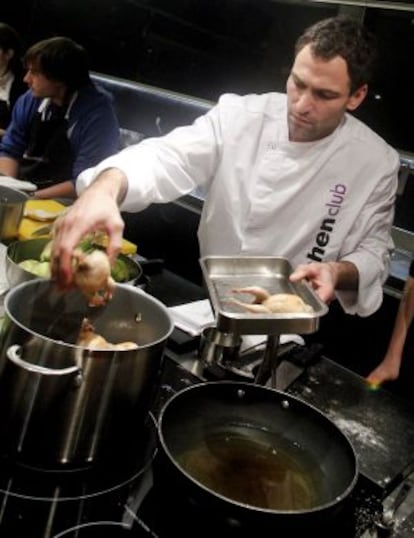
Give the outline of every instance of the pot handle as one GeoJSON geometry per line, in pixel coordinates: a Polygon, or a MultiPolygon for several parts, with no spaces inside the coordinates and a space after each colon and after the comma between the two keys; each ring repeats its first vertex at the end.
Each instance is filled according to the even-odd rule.
{"type": "Polygon", "coordinates": [[[81,373],[79,366],[75,366],[59,369],[53,369],[38,365],[33,364],[28,362],[21,358],[20,354],[21,346],[19,345],[12,345],[7,349],[6,353],[9,360],[10,360],[18,366],[28,371],[35,373],[46,375],[66,375],[74,373],[81,373]]]}

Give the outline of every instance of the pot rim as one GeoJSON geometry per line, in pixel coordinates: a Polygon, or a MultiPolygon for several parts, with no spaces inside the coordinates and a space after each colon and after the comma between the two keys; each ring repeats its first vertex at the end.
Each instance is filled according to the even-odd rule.
{"type": "Polygon", "coordinates": [[[4,185],[0,185],[0,199],[2,196],[2,192],[6,193],[8,192],[12,194],[16,197],[16,200],[0,200],[2,205],[9,207],[20,205],[24,205],[29,198],[28,194],[16,188],[4,185]]]}
{"type": "Polygon", "coordinates": [[[134,349],[126,349],[110,350],[90,348],[51,338],[26,326],[22,323],[11,313],[9,304],[15,294],[16,294],[22,289],[32,287],[39,285],[43,287],[52,285],[53,281],[49,279],[40,278],[36,278],[31,280],[23,282],[9,289],[6,294],[4,300],[4,315],[5,319],[9,318],[14,323],[29,334],[71,349],[85,350],[92,354],[96,353],[100,355],[105,354],[124,353],[122,354],[131,353],[153,347],[166,341],[172,333],[174,329],[174,324],[167,308],[161,301],[139,288],[132,286],[127,283],[116,283],[115,288],[123,289],[130,293],[134,293],[140,295],[150,302],[157,305],[164,313],[170,325],[163,336],[146,344],[140,345],[134,349]]]}
{"type": "MultiPolygon", "coordinates": [[[[7,245],[6,252],[6,275],[12,282],[18,279],[22,282],[28,280],[33,280],[37,278],[42,278],[20,266],[18,262],[15,260],[16,254],[20,254],[28,245],[38,245],[43,248],[52,239],[49,237],[32,237],[25,239],[15,239],[7,245]],[[16,276],[13,280],[12,275],[17,271],[20,276],[16,276]]],[[[119,282],[116,283],[134,285],[140,281],[144,275],[144,270],[138,260],[121,252],[116,256],[125,262],[131,270],[133,266],[137,273],[127,281],[119,282]]],[[[105,250],[101,245],[96,245],[97,249],[105,250]]],[[[30,258],[24,258],[22,261],[30,258]]],[[[11,287],[14,287],[18,284],[15,284],[11,287]]]]}
{"type": "Polygon", "coordinates": [[[195,486],[214,498],[216,498],[238,508],[246,509],[254,513],[261,514],[295,516],[317,514],[337,505],[349,497],[356,485],[360,471],[358,458],[353,444],[345,432],[344,432],[324,413],[314,406],[293,395],[287,393],[273,388],[241,381],[235,381],[221,380],[219,381],[203,381],[182,389],[177,392],[167,400],[160,412],[158,420],[158,436],[159,442],[164,453],[173,467],[195,486]],[[340,437],[342,437],[351,455],[353,460],[352,464],[354,469],[353,477],[347,486],[340,495],[335,496],[332,500],[311,508],[296,510],[279,510],[261,507],[241,502],[221,494],[208,487],[201,482],[197,480],[180,465],[178,463],[168,447],[163,432],[163,424],[165,421],[165,415],[169,407],[178,399],[188,392],[206,389],[213,385],[229,386],[229,389],[237,387],[240,390],[261,390],[276,394],[295,402],[300,406],[318,414],[322,420],[332,425],[340,437]]]}

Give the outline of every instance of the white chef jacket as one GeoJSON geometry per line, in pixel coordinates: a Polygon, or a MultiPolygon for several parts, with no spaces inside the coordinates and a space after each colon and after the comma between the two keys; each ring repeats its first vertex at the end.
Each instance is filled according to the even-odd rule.
{"type": "Polygon", "coordinates": [[[269,93],[261,95],[223,95],[216,106],[189,126],[177,128],[163,137],[148,139],[127,148],[80,175],[77,182],[78,194],[104,169],[116,166],[128,176],[129,188],[121,209],[125,211],[138,211],[153,203],[172,201],[201,187],[206,193],[198,232],[201,255],[273,255],[287,257],[292,265],[314,261],[347,260],[355,264],[359,272],[359,292],[338,292],[337,296],[346,312],[365,316],[371,314],[380,306],[382,299],[382,286],[388,274],[392,241],[390,233],[393,219],[399,164],[399,154],[367,126],[348,113],[333,134],[314,142],[289,142],[288,137],[286,94],[269,93]]]}

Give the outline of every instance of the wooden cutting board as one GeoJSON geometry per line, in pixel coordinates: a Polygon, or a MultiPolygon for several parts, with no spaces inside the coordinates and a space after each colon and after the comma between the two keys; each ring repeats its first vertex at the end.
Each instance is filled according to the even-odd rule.
{"type": "MultiPolygon", "coordinates": [[[[36,231],[48,225],[48,222],[44,222],[27,217],[24,217],[21,222],[18,234],[18,240],[24,240],[34,238],[46,237],[49,234],[39,235],[33,235],[36,231]]],[[[39,210],[52,213],[57,212],[55,213],[61,212],[67,207],[56,200],[38,200],[34,199],[32,200],[28,200],[25,205],[25,209],[29,214],[33,211],[39,210]]],[[[137,246],[123,238],[121,252],[127,255],[134,255],[137,251],[137,246]]]]}

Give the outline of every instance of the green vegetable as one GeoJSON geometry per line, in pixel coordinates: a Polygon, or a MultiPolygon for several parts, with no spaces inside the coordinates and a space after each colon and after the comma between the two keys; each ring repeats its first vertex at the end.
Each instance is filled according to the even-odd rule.
{"type": "Polygon", "coordinates": [[[40,255],[40,261],[43,262],[50,262],[51,258],[52,245],[52,241],[48,241],[44,247],[40,255]]]}
{"type": "Polygon", "coordinates": [[[18,264],[21,267],[25,270],[39,277],[46,278],[50,278],[50,265],[49,261],[40,261],[32,259],[24,260],[18,264]]]}
{"type": "MultiPolygon", "coordinates": [[[[45,244],[45,245],[39,257],[41,260],[30,259],[24,260],[18,264],[20,266],[25,270],[39,277],[50,278],[51,274],[50,267],[52,244],[52,239],[45,244]]],[[[128,264],[123,259],[118,256],[111,270],[111,277],[117,282],[128,282],[131,278],[130,270],[128,264]]],[[[103,247],[100,246],[93,242],[95,236],[91,235],[87,235],[79,244],[79,246],[83,252],[90,254],[89,253],[96,249],[103,250],[103,247]]]]}
{"type": "Polygon", "coordinates": [[[126,282],[130,279],[129,276],[129,270],[127,265],[124,261],[124,260],[118,257],[115,261],[111,271],[111,275],[113,279],[117,282],[126,282]]]}

